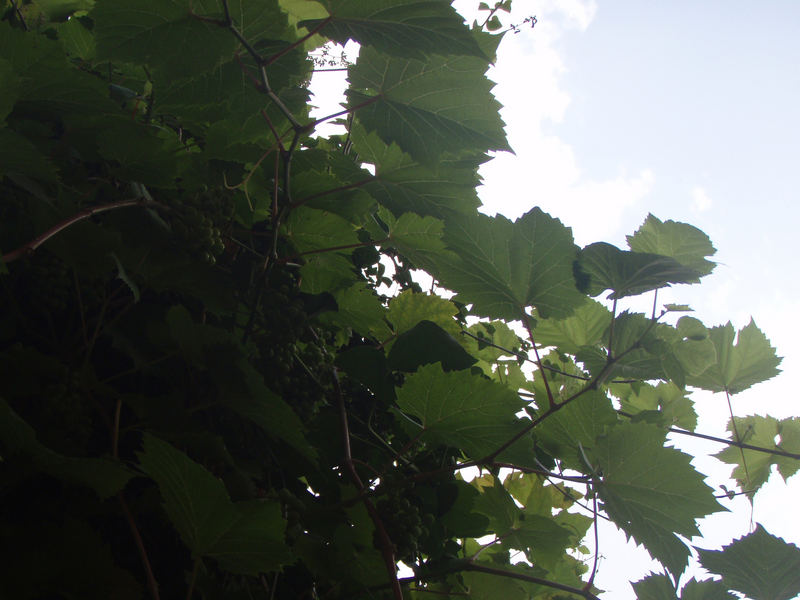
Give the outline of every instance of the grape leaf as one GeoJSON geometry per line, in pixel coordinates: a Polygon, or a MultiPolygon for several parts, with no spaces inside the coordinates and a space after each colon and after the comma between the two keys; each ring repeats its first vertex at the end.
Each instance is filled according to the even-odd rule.
{"type": "MultiPolygon", "coordinates": [[[[736,465],[733,475],[741,489],[754,492],[762,487],[769,478],[773,465],[779,465],[779,472],[784,479],[796,473],[800,465],[796,459],[730,446],[714,455],[720,460],[728,464],[736,465]]],[[[788,419],[781,421],[769,416],[754,415],[741,418],[737,417],[735,421],[735,432],[732,421],[728,426],[732,439],[737,440],[736,431],[740,434],[738,441],[762,448],[796,452],[800,443],[798,435],[798,419],[788,419]]]]}
{"type": "Polygon", "coordinates": [[[714,392],[726,392],[736,394],[758,383],[769,379],[781,372],[777,367],[782,359],[776,356],[775,351],[763,333],[751,318],[750,323],[739,331],[734,346],[734,328],[730,322],[723,326],[718,326],[709,330],[709,339],[714,343],[717,361],[700,374],[687,376],[687,384],[714,392]]]}
{"type": "Polygon", "coordinates": [[[422,320],[432,321],[455,338],[460,339],[460,328],[454,317],[458,312],[456,306],[450,301],[435,295],[421,294],[415,293],[407,289],[391,299],[386,318],[392,325],[396,334],[401,334],[409,330],[422,320]]]}
{"type": "MultiPolygon", "coordinates": [[[[645,578],[632,584],[638,600],[679,600],[671,582],[667,576],[662,574],[651,574],[645,578]]],[[[721,582],[709,580],[705,581],[698,581],[692,579],[681,589],[680,600],[734,600],[735,598],[721,582]]]]}
{"type": "Polygon", "coordinates": [[[611,313],[607,308],[597,301],[589,300],[576,308],[574,313],[565,319],[538,319],[534,332],[535,341],[540,345],[557,347],[560,351],[575,354],[580,347],[598,344],[602,339],[611,321],[611,313]]]}
{"type": "Polygon", "coordinates": [[[350,89],[346,92],[350,109],[357,108],[356,119],[369,131],[375,131],[386,144],[394,142],[417,161],[438,162],[444,153],[484,152],[488,150],[509,150],[499,113],[499,104],[490,91],[493,85],[484,74],[487,67],[486,61],[477,58],[432,56],[424,62],[411,59],[391,58],[368,47],[361,50],[358,63],[349,70],[350,89]]]}
{"type": "Polygon", "coordinates": [[[595,296],[608,289],[613,292],[607,297],[616,299],[637,294],[667,286],[672,283],[691,283],[697,280],[700,273],[683,265],[673,258],[654,254],[625,251],[605,242],[597,242],[586,247],[581,251],[579,266],[581,272],[586,280],[583,284],[590,296],[595,296]]]}
{"type": "Polygon", "coordinates": [[[601,391],[590,391],[567,404],[561,409],[544,420],[535,430],[537,443],[552,456],[558,456],[567,468],[586,473],[588,468],[583,457],[596,446],[598,438],[617,422],[617,416],[610,399],[601,391]]]}
{"type": "Polygon", "coordinates": [[[472,324],[467,330],[471,335],[463,335],[465,346],[469,352],[491,367],[501,356],[509,356],[509,352],[516,347],[518,351],[521,343],[520,337],[503,321],[483,321],[472,324]],[[471,336],[479,337],[478,340],[471,336]],[[488,344],[494,344],[500,348],[488,344]]]}
{"type": "Polygon", "coordinates": [[[667,576],[663,574],[652,574],[641,580],[631,583],[638,600],[678,600],[673,584],[667,576]]]}
{"type": "Polygon", "coordinates": [[[387,357],[390,367],[395,370],[410,372],[415,370],[421,365],[440,362],[443,369],[447,371],[467,369],[475,363],[476,359],[468,354],[455,338],[436,324],[428,320],[422,320],[409,330],[399,335],[393,345],[387,357]]]}
{"type": "Polygon", "coordinates": [[[632,415],[639,415],[649,420],[653,416],[662,427],[677,426],[692,431],[696,428],[697,418],[693,403],[686,395],[684,391],[672,382],[655,385],[639,384],[634,387],[628,384],[611,384],[612,393],[621,399],[621,410],[632,415]]]}
{"type": "MultiPolygon", "coordinates": [[[[291,240],[296,248],[301,253],[309,253],[346,246],[352,246],[360,243],[352,225],[340,216],[320,210],[304,207],[298,207],[290,213],[285,224],[287,238],[291,240]]],[[[337,250],[337,252],[352,253],[352,248],[337,250]]]]}
{"type": "Polygon", "coordinates": [[[681,600],[735,600],[736,596],[729,592],[723,582],[711,580],[698,581],[692,578],[684,586],[681,591],[681,600]]]}
{"type": "MultiPolygon", "coordinates": [[[[513,390],[501,384],[494,383],[482,377],[472,375],[467,371],[444,372],[438,363],[420,367],[417,372],[406,377],[404,384],[397,392],[399,406],[402,411],[418,419],[421,438],[460,448],[473,458],[480,458],[494,451],[522,430],[530,422],[516,417],[516,413],[523,408],[524,404],[513,390]]],[[[532,438],[524,436],[499,456],[500,460],[515,460],[520,465],[532,463],[534,455],[532,438]]]]}
{"type": "Polygon", "coordinates": [[[460,299],[473,303],[472,312],[483,316],[511,320],[524,318],[525,307],[533,306],[543,318],[567,316],[585,300],[575,287],[572,269],[577,250],[573,242],[570,229],[537,207],[513,222],[499,215],[493,218],[481,215],[468,218],[453,217],[446,225],[444,239],[449,253],[431,257],[432,272],[444,286],[457,292],[460,299]]]}
{"type": "Polygon", "coordinates": [[[719,551],[697,548],[700,562],[705,569],[722,576],[722,583],[727,587],[755,599],[772,600],[790,600],[800,594],[800,548],[770,534],[759,524],[754,532],[736,540],[719,551]]]}
{"type": "Polygon", "coordinates": [[[444,249],[444,244],[441,238],[444,224],[441,220],[428,216],[423,218],[413,213],[404,213],[395,221],[389,223],[389,237],[386,245],[396,248],[402,255],[407,257],[413,262],[418,259],[424,260],[425,255],[434,254],[444,249]]]}
{"type": "Polygon", "coordinates": [[[396,215],[411,212],[424,216],[443,217],[453,212],[472,214],[480,205],[476,189],[479,182],[477,170],[480,160],[449,159],[443,158],[435,165],[420,164],[403,152],[396,143],[385,144],[375,132],[367,134],[364,128],[354,122],[351,132],[353,147],[363,160],[375,166],[375,175],[372,181],[364,185],[363,189],[396,215]]]}
{"type": "Polygon", "coordinates": [[[640,228],[632,235],[627,236],[628,245],[633,252],[656,254],[673,258],[681,264],[695,270],[700,277],[709,274],[715,268],[715,263],[704,258],[713,255],[716,251],[708,237],[705,233],[695,227],[688,224],[670,220],[663,222],[650,213],[640,228]]]}
{"type": "Polygon", "coordinates": [[[6,116],[10,113],[18,97],[19,80],[14,72],[12,64],[7,59],[0,59],[0,125],[4,124],[6,116]]]}
{"type": "Polygon", "coordinates": [[[363,46],[373,46],[385,52],[424,60],[429,54],[456,54],[487,58],[459,15],[447,0],[323,0],[330,16],[325,19],[313,19],[301,21],[297,24],[310,30],[321,28],[320,32],[329,38],[342,44],[353,39],[363,46]]]}
{"type": "Polygon", "coordinates": [[[94,490],[100,498],[104,499],[115,494],[123,489],[134,473],[120,462],[107,457],[91,458],[70,457],[60,454],[41,444],[36,438],[35,430],[15,412],[5,400],[0,397],[0,441],[9,455],[21,454],[27,456],[38,469],[58,479],[86,486],[94,490]]]}
{"type": "Polygon", "coordinates": [[[337,310],[324,313],[319,317],[321,321],[337,325],[341,327],[350,327],[364,337],[372,337],[379,340],[385,340],[391,335],[391,331],[384,319],[386,310],[375,292],[363,283],[359,282],[348,288],[336,291],[333,295],[336,302],[337,310]]]}
{"type": "MultiPolygon", "coordinates": [[[[778,421],[778,433],[780,437],[780,441],[778,445],[781,450],[800,455],[800,418],[794,417],[785,419],[778,421]]],[[[798,460],[786,457],[775,457],[779,472],[785,480],[786,479],[797,472],[800,467],[798,460]]]]}
{"type": "Polygon", "coordinates": [[[147,433],[144,437],[144,450],[138,454],[141,468],[157,483],[163,499],[166,513],[186,544],[195,555],[215,558],[227,569],[237,573],[253,575],[274,570],[291,560],[291,555],[283,540],[285,524],[280,505],[274,502],[257,501],[232,503],[223,483],[200,465],[167,443],[147,433]]]}
{"type": "Polygon", "coordinates": [[[98,0],[90,15],[93,19],[98,58],[130,62],[164,70],[165,77],[183,78],[200,73],[217,65],[222,58],[232,54],[236,46],[236,39],[231,32],[212,20],[224,18],[219,4],[210,0],[143,0],[133,5],[124,0],[98,0]],[[172,50],[178,47],[182,49],[178,52],[172,50]]]}
{"type": "Polygon", "coordinates": [[[598,440],[594,454],[603,477],[596,487],[607,513],[626,534],[645,546],[649,553],[677,577],[684,569],[689,555],[688,549],[675,534],[691,537],[699,533],[695,520],[723,509],[713,495],[713,491],[703,481],[703,476],[690,465],[691,457],[677,450],[663,447],[666,432],[653,425],[620,423],[598,440]]]}

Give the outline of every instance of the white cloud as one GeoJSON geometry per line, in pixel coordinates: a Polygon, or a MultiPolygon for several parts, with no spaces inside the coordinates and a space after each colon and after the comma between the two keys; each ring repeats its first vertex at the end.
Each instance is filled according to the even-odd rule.
{"type": "Polygon", "coordinates": [[[612,178],[600,180],[587,179],[579,165],[572,147],[561,139],[545,132],[547,127],[563,122],[570,104],[570,96],[559,81],[568,68],[561,57],[563,38],[568,32],[587,30],[596,12],[596,2],[583,0],[553,0],[514,5],[516,11],[508,19],[515,23],[534,13],[539,18],[535,30],[524,29],[518,34],[508,33],[500,46],[497,64],[489,73],[498,84],[494,92],[503,106],[502,114],[506,123],[509,141],[516,155],[500,154],[480,170],[486,185],[480,190],[485,212],[493,214],[498,212],[515,219],[534,206],[538,206],[571,226],[578,242],[583,243],[620,236],[621,226],[638,224],[638,211],[630,211],[631,216],[626,223],[623,216],[651,192],[654,174],[647,169],[631,174],[622,171],[612,178]]]}
{"type": "Polygon", "coordinates": [[[692,200],[691,209],[692,213],[700,213],[708,211],[712,207],[713,203],[712,199],[708,195],[705,189],[699,186],[695,186],[691,191],[692,200]]]}

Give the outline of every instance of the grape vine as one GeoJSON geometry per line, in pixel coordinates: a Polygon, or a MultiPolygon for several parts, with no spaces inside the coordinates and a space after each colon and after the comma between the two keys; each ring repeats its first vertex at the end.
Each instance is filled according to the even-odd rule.
{"type": "Polygon", "coordinates": [[[122,0],[58,3],[6,2],[0,18],[0,541],[15,552],[1,565],[0,596],[18,598],[405,598],[598,598],[599,518],[611,521],[648,550],[664,570],[633,584],[639,598],[728,597],[736,591],[758,600],[800,591],[795,577],[769,573],[769,565],[800,567],[800,549],[759,528],[723,549],[698,549],[701,564],[720,578],[700,582],[685,577],[698,520],[721,509],[720,496],[758,491],[774,467],[786,479],[800,468],[800,420],[755,415],[731,422],[729,439],[697,432],[692,389],[733,395],[777,374],[780,358],[754,322],[737,332],[730,324],[709,328],[674,304],[647,315],[626,310],[626,300],[672,285],[694,284],[712,271],[714,247],[700,230],[650,215],[622,249],[600,242],[580,248],[562,223],[536,207],[515,221],[477,213],[478,168],[490,151],[510,150],[486,71],[502,38],[509,0],[481,7],[488,17],[470,28],[447,2],[245,0],[145,2],[134,11],[122,0]],[[739,488],[719,494],[666,439],[669,433],[709,438],[725,447],[717,457],[733,466],[739,488]],[[308,82],[320,60],[347,62],[349,88],[343,111],[313,120],[308,82]],[[318,123],[340,119],[346,132],[323,140],[311,135],[318,123]],[[359,42],[358,60],[335,58],[327,43],[359,42]],[[757,559],[767,565],[746,583],[738,575],[743,561],[757,559]]]}

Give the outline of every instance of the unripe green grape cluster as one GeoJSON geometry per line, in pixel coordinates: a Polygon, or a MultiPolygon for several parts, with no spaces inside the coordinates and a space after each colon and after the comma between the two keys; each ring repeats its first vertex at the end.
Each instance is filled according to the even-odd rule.
{"type": "MultiPolygon", "coordinates": [[[[435,521],[434,515],[423,512],[418,502],[416,502],[412,492],[413,488],[408,485],[396,486],[389,482],[383,485],[387,488],[388,495],[377,502],[376,507],[386,532],[394,547],[396,558],[411,563],[421,549],[435,521]]],[[[373,542],[376,547],[380,547],[380,541],[376,531],[373,542]]]]}
{"type": "Polygon", "coordinates": [[[41,442],[55,451],[69,455],[81,455],[85,453],[94,428],[93,414],[81,385],[80,376],[74,372],[65,370],[63,377],[45,387],[40,397],[35,399],[37,420],[37,436],[41,442]]]}
{"type": "Polygon", "coordinates": [[[270,275],[269,285],[262,301],[261,314],[261,329],[253,338],[259,350],[260,360],[259,366],[269,387],[284,398],[291,398],[294,409],[304,418],[310,418],[325,401],[325,394],[331,384],[332,356],[325,349],[324,334],[312,332],[304,304],[299,294],[297,281],[294,273],[286,269],[275,268],[270,275]]]}
{"type": "Polygon", "coordinates": [[[172,209],[167,216],[169,223],[177,237],[185,244],[192,254],[199,255],[208,263],[215,264],[217,257],[221,255],[225,249],[225,245],[222,235],[222,231],[232,219],[235,206],[232,194],[225,190],[213,189],[194,195],[184,195],[179,202],[172,205],[172,209]]]}

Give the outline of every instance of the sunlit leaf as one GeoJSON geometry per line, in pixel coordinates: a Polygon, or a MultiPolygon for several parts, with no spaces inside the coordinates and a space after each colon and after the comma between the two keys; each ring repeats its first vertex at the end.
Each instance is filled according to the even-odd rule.
{"type": "Polygon", "coordinates": [[[588,246],[581,251],[580,260],[580,269],[587,280],[584,285],[590,295],[595,296],[606,290],[611,290],[610,298],[619,298],[639,294],[675,283],[691,283],[697,280],[699,273],[693,269],[685,266],[672,258],[655,254],[624,251],[604,242],[598,242],[588,246]]]}
{"type": "Polygon", "coordinates": [[[594,452],[602,478],[597,487],[606,512],[623,531],[641,544],[672,573],[677,576],[684,570],[690,551],[675,534],[690,538],[699,533],[695,520],[723,509],[713,495],[713,490],[703,482],[703,476],[692,468],[689,456],[671,448],[664,447],[665,432],[654,425],[621,423],[610,430],[607,436],[600,438],[594,452]],[[669,478],[664,478],[664,473],[671,473],[669,478]]]}
{"type": "Polygon", "coordinates": [[[444,239],[450,254],[432,257],[433,271],[445,287],[458,292],[460,298],[473,303],[473,312],[484,316],[511,320],[523,318],[526,307],[534,306],[543,318],[567,316],[585,300],[575,287],[572,268],[577,249],[573,244],[571,230],[539,209],[535,208],[513,222],[501,217],[476,216],[468,219],[453,218],[446,225],[444,239]]]}
{"type": "Polygon", "coordinates": [[[707,256],[712,256],[716,251],[707,235],[697,228],[688,224],[669,220],[663,222],[650,213],[640,228],[632,235],[627,236],[627,241],[630,249],[636,252],[653,254],[671,257],[683,265],[697,271],[699,276],[707,275],[713,270],[715,263],[706,259],[707,256]]]}
{"type": "Polygon", "coordinates": [[[357,119],[369,131],[375,131],[386,144],[395,143],[414,158],[423,161],[439,161],[444,153],[483,152],[490,150],[509,150],[497,109],[499,105],[491,93],[492,84],[484,75],[488,64],[479,58],[433,56],[424,61],[388,57],[370,48],[361,48],[358,63],[349,70],[350,89],[346,92],[350,107],[357,107],[357,119]]]}
{"type": "MultiPolygon", "coordinates": [[[[417,372],[407,377],[404,384],[397,392],[399,408],[419,420],[419,432],[423,438],[461,448],[472,458],[481,458],[496,450],[524,428],[528,422],[515,416],[524,404],[515,393],[507,387],[463,371],[444,372],[439,364],[421,366],[417,372]]],[[[513,459],[532,462],[533,446],[530,436],[525,436],[500,455],[499,459],[513,459]]]]}
{"type": "Polygon", "coordinates": [[[438,54],[442,53],[485,57],[480,47],[450,3],[442,0],[381,0],[366,2],[362,0],[322,0],[322,4],[328,9],[329,18],[301,21],[299,25],[310,30],[320,29],[322,34],[342,44],[351,39],[364,46],[373,46],[384,52],[421,59],[432,53],[438,54]]]}
{"type": "Polygon", "coordinates": [[[778,366],[782,359],[778,356],[762,331],[756,325],[752,319],[749,324],[736,334],[730,322],[725,325],[715,327],[709,330],[709,339],[713,342],[716,353],[716,362],[699,375],[691,375],[686,379],[689,385],[716,392],[726,391],[731,394],[736,394],[760,382],[765,381],[780,373],[778,366]]]}

